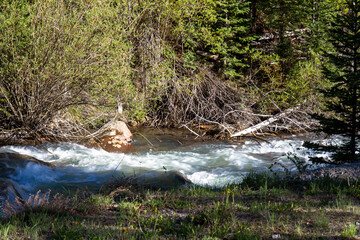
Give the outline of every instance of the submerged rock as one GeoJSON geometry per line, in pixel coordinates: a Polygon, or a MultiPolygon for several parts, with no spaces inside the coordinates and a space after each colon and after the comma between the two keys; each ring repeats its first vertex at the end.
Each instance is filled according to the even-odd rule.
{"type": "Polygon", "coordinates": [[[19,184],[12,180],[4,178],[0,178],[0,203],[5,201],[8,200],[12,202],[17,198],[20,200],[24,200],[26,199],[26,195],[24,191],[20,186],[19,184]]]}
{"type": "Polygon", "coordinates": [[[138,177],[125,177],[121,179],[117,182],[110,184],[101,190],[106,194],[107,194],[111,197],[116,201],[118,201],[121,199],[126,199],[130,200],[139,199],[143,198],[145,196],[143,191],[139,191],[139,188],[146,188],[167,190],[168,189],[180,187],[186,185],[193,183],[180,172],[176,171],[169,171],[163,172],[151,171],[141,175],[138,177]]]}
{"type": "Polygon", "coordinates": [[[192,184],[191,180],[188,179],[185,175],[178,171],[165,171],[163,172],[151,171],[133,179],[132,182],[133,183],[140,186],[148,187],[158,189],[166,189],[178,187],[188,184],[192,184]]]}
{"type": "Polygon", "coordinates": [[[21,168],[25,168],[27,164],[29,164],[30,163],[48,167],[52,167],[56,166],[54,164],[42,161],[30,156],[22,154],[9,152],[0,152],[0,177],[5,178],[9,176],[14,173],[15,173],[16,169],[21,168]]]}

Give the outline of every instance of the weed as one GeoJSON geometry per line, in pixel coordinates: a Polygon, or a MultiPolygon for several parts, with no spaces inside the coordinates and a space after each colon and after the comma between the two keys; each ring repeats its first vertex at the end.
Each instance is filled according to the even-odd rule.
{"type": "Polygon", "coordinates": [[[281,179],[279,176],[266,172],[250,172],[244,177],[242,182],[239,187],[252,189],[256,190],[259,190],[262,186],[262,189],[269,189],[275,187],[279,187],[283,186],[284,181],[281,181],[281,179]]]}
{"type": "Polygon", "coordinates": [[[59,228],[54,231],[54,238],[57,239],[81,239],[81,237],[85,235],[85,230],[79,227],[75,227],[73,228],[69,226],[64,226],[63,228],[59,228]]]}
{"type": "Polygon", "coordinates": [[[107,196],[97,195],[91,195],[89,198],[89,202],[90,204],[94,204],[100,206],[105,206],[110,205],[114,203],[114,201],[111,197],[107,196]]]}
{"type": "Polygon", "coordinates": [[[260,213],[260,211],[264,209],[264,205],[260,202],[255,201],[253,202],[252,202],[249,208],[249,209],[252,214],[256,214],[260,213]]]}
{"type": "Polygon", "coordinates": [[[348,224],[342,232],[341,235],[342,237],[351,238],[352,238],[356,236],[356,225],[352,223],[348,224]]]}
{"type": "Polygon", "coordinates": [[[316,227],[320,227],[321,228],[330,226],[329,225],[329,218],[325,215],[324,211],[320,211],[320,213],[319,214],[315,216],[315,221],[314,223],[316,227]]]}
{"type": "Polygon", "coordinates": [[[272,230],[274,230],[275,226],[275,221],[277,217],[275,213],[268,212],[267,220],[270,225],[272,230]]]}
{"type": "Polygon", "coordinates": [[[8,222],[6,225],[0,225],[0,239],[8,239],[9,233],[10,229],[11,231],[12,224],[11,226],[8,222]]]}
{"type": "Polygon", "coordinates": [[[302,226],[300,222],[297,222],[295,225],[295,230],[297,234],[301,237],[303,236],[303,230],[302,226]]]}
{"type": "Polygon", "coordinates": [[[234,199],[234,195],[235,195],[233,191],[229,188],[227,188],[226,195],[226,204],[230,203],[229,202],[229,198],[232,197],[232,204],[234,204],[235,200],[234,199]]]}
{"type": "Polygon", "coordinates": [[[335,206],[340,209],[344,209],[348,206],[352,204],[352,202],[348,199],[344,193],[339,192],[337,195],[337,196],[335,200],[335,206]]]}
{"type": "Polygon", "coordinates": [[[300,173],[304,173],[311,165],[312,164],[307,163],[304,159],[299,157],[296,153],[292,152],[288,152],[287,155],[287,159],[291,161],[295,166],[298,172],[300,173]]]}
{"type": "MultiPolygon", "coordinates": [[[[295,153],[294,154],[295,150],[294,152],[288,152],[287,155],[287,159],[291,161],[294,165],[295,166],[298,173],[303,173],[312,165],[308,163],[307,163],[305,159],[300,157],[295,153]]],[[[275,174],[278,174],[271,169],[275,166],[280,166],[284,171],[286,175],[290,175],[291,174],[291,170],[286,166],[279,161],[277,161],[270,165],[269,170],[275,174]]]]}

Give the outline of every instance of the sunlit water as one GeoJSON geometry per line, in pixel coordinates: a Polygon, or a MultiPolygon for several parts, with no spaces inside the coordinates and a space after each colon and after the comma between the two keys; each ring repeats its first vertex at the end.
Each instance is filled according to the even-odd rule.
{"type": "MultiPolygon", "coordinates": [[[[48,151],[39,148],[27,146],[5,146],[0,148],[0,152],[14,152],[29,155],[46,162],[54,163],[56,167],[51,168],[30,163],[23,168],[19,168],[16,172],[8,177],[19,183],[22,188],[29,192],[35,192],[39,189],[45,190],[50,188],[54,191],[59,191],[71,188],[85,187],[95,191],[104,183],[115,179],[121,176],[139,175],[143,172],[157,170],[155,171],[175,170],[180,171],[195,184],[217,187],[236,182],[240,182],[245,174],[251,171],[260,171],[267,170],[273,163],[278,162],[292,171],[296,171],[296,166],[287,158],[287,153],[291,152],[307,160],[310,152],[302,146],[304,141],[307,137],[289,136],[284,139],[269,139],[259,142],[254,141],[236,142],[215,141],[209,142],[189,141],[185,138],[180,138],[175,134],[171,136],[161,135],[148,135],[147,139],[141,135],[135,135],[134,146],[136,150],[132,153],[109,153],[103,150],[88,148],[84,146],[72,143],[50,144],[44,146],[48,151]]],[[[285,169],[277,166],[272,169],[281,172],[285,169]]]]}

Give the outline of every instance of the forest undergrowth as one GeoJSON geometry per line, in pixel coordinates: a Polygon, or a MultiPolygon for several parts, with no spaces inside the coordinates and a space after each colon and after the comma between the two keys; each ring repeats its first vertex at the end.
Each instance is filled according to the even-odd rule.
{"type": "Polygon", "coordinates": [[[217,126],[220,135],[229,137],[235,132],[252,126],[295,106],[297,110],[254,133],[301,132],[311,130],[317,122],[308,115],[319,111],[322,104],[322,98],[315,88],[326,86],[326,80],[322,78],[320,56],[316,46],[324,43],[312,38],[316,30],[320,34],[325,34],[318,26],[311,29],[312,15],[298,15],[302,8],[313,10],[311,6],[301,5],[282,10],[299,18],[313,32],[302,31],[303,26],[283,22],[284,26],[279,26],[280,22],[275,24],[270,16],[282,16],[282,12],[270,13],[266,2],[226,0],[136,1],[108,0],[96,1],[0,1],[0,123],[2,136],[13,136],[42,141],[77,140],[93,136],[94,132],[110,121],[121,119],[132,125],[143,125],[159,127],[183,127],[193,129],[196,133],[204,124],[217,126]]]}

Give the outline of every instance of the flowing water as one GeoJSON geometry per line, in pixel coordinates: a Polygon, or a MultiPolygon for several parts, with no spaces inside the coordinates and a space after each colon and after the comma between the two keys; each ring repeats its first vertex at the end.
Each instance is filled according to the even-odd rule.
{"type": "MultiPolygon", "coordinates": [[[[120,176],[126,176],[139,175],[144,172],[154,170],[158,171],[173,170],[180,171],[195,184],[217,187],[236,182],[240,182],[244,175],[251,171],[260,171],[267,170],[269,166],[275,162],[279,162],[292,171],[296,171],[296,166],[287,158],[287,153],[292,152],[306,160],[309,154],[308,150],[302,147],[303,141],[312,137],[308,136],[287,136],[283,138],[268,138],[264,141],[247,140],[243,142],[233,141],[204,141],[194,140],[194,136],[185,134],[179,131],[170,131],[165,130],[156,132],[146,131],[134,135],[134,144],[135,151],[131,153],[109,153],[103,150],[90,148],[77,144],[70,143],[50,144],[44,146],[48,151],[38,147],[24,146],[4,146],[0,148],[0,152],[14,152],[29,155],[43,161],[53,163],[57,167],[51,168],[30,163],[23,168],[19,168],[8,177],[19,183],[22,188],[28,192],[35,192],[39,189],[45,190],[51,188],[53,192],[74,188],[84,187],[95,191],[104,183],[120,176]]],[[[275,171],[284,171],[282,167],[274,167],[275,171]]]]}

